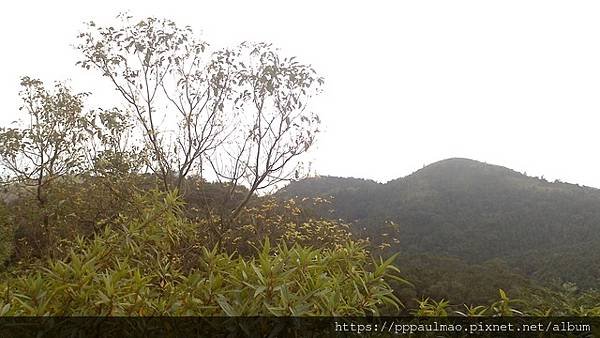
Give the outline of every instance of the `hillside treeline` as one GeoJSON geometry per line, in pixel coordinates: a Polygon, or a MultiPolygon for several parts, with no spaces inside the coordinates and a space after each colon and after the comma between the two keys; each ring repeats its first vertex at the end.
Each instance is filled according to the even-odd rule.
{"type": "MultiPolygon", "coordinates": [[[[316,177],[292,183],[277,193],[282,198],[320,197],[330,202],[318,209],[317,214],[343,220],[351,224],[353,232],[381,244],[381,250],[388,253],[400,252],[404,258],[401,264],[416,272],[419,265],[436,266],[430,270],[448,271],[447,281],[439,281],[440,285],[436,290],[453,290],[451,285],[440,287],[443,283],[473,285],[478,278],[465,279],[458,277],[468,271],[479,271],[486,266],[496,266],[490,270],[507,271],[497,281],[512,275],[522,276],[507,284],[523,285],[523,277],[536,284],[549,285],[575,284],[580,289],[596,289],[600,278],[599,253],[597,249],[600,244],[600,193],[598,189],[560,182],[549,182],[541,178],[530,177],[506,168],[465,159],[448,159],[427,166],[406,177],[383,184],[367,180],[330,177],[316,177]]],[[[482,276],[490,273],[472,272],[472,276],[482,276]]],[[[458,292],[444,293],[446,298],[458,292]]],[[[465,288],[461,293],[477,290],[465,288]]]]}

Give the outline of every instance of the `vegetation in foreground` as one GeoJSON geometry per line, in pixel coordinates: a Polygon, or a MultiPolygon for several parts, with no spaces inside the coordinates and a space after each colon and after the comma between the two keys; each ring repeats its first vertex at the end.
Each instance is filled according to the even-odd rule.
{"type": "MultiPolygon", "coordinates": [[[[395,257],[374,260],[365,246],[353,241],[332,241],[320,248],[297,244],[295,239],[287,241],[285,235],[271,240],[267,238],[250,254],[229,253],[216,246],[210,248],[202,244],[206,225],[189,221],[183,214],[183,205],[175,195],[149,192],[135,199],[140,213],[119,217],[117,222],[86,238],[78,236],[71,240],[63,239],[48,259],[38,258],[23,262],[15,262],[4,272],[0,290],[2,294],[2,315],[36,316],[40,315],[99,316],[113,315],[146,316],[174,315],[233,316],[245,315],[306,316],[322,315],[339,316],[389,315],[410,314],[420,316],[494,316],[531,315],[540,316],[573,315],[581,316],[600,315],[600,293],[592,291],[579,293],[572,287],[557,292],[546,289],[530,289],[525,299],[510,299],[503,290],[499,290],[499,299],[488,304],[462,305],[435,298],[418,299],[414,307],[407,307],[397,298],[402,291],[414,287],[401,277],[401,271],[393,265],[395,257]]],[[[304,235],[319,237],[321,229],[304,223],[301,231],[304,235]]]]}

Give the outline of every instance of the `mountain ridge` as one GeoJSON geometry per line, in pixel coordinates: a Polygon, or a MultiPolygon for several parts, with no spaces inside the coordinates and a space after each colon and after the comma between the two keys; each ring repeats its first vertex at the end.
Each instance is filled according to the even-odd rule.
{"type": "MultiPolygon", "coordinates": [[[[291,182],[290,186],[304,181],[323,180],[329,180],[342,181],[347,180],[351,181],[358,180],[373,183],[377,185],[385,185],[417,175],[421,175],[425,172],[436,170],[443,168],[455,167],[464,168],[476,168],[487,167],[499,172],[504,172],[511,175],[526,177],[549,183],[556,183],[579,187],[592,189],[600,191],[600,188],[569,182],[564,182],[560,180],[556,180],[552,182],[546,180],[542,177],[531,176],[505,166],[489,163],[467,158],[457,157],[453,157],[437,161],[429,164],[407,175],[388,180],[387,182],[379,182],[373,179],[356,177],[348,177],[332,175],[317,175],[291,182]]],[[[288,186],[281,188],[280,191],[285,191],[288,186]]]]}
{"type": "Polygon", "coordinates": [[[322,215],[343,219],[352,224],[356,233],[374,239],[386,234],[398,240],[389,250],[415,254],[432,254],[454,257],[473,263],[479,263],[494,259],[505,259],[532,275],[543,273],[557,279],[575,279],[582,285],[593,285],[600,276],[600,255],[591,248],[600,247],[600,189],[561,182],[549,182],[541,178],[531,177],[508,168],[463,158],[451,158],[433,163],[404,177],[383,183],[355,178],[320,177],[292,183],[275,194],[281,198],[306,197],[322,197],[330,200],[330,205],[318,211],[322,215]],[[575,262],[571,251],[581,254],[593,270],[574,277],[571,266],[575,262]],[[539,257],[553,257],[554,261],[563,259],[565,266],[552,273],[548,272],[553,260],[539,257]],[[525,264],[522,260],[533,260],[531,253],[535,253],[537,263],[525,264]],[[389,224],[395,224],[397,229],[391,229],[389,224]]]}

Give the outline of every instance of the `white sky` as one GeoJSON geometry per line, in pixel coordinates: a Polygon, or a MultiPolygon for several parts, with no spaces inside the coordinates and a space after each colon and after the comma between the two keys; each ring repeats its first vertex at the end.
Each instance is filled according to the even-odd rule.
{"type": "Polygon", "coordinates": [[[0,57],[0,122],[13,121],[19,101],[17,97],[19,77],[26,74],[48,81],[69,79],[76,90],[94,92],[97,105],[109,106],[115,95],[105,81],[74,66],[78,54],[71,46],[84,21],[109,22],[119,11],[128,10],[135,16],[163,16],[192,27],[213,45],[230,45],[246,40],[274,42],[286,54],[297,55],[302,62],[309,63],[326,79],[325,91],[312,107],[321,114],[325,127],[311,156],[316,173],[324,175],[351,176],[385,181],[406,175],[429,163],[450,157],[465,157],[500,165],[537,176],[600,187],[600,132],[600,1],[365,1],[361,2],[337,1],[110,1],[6,1],[0,13],[1,50],[0,57]]]}

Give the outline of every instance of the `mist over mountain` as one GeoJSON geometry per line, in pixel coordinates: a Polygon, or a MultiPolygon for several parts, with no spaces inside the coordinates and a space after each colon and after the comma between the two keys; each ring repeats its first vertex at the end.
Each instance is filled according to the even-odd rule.
{"type": "Polygon", "coordinates": [[[542,280],[573,281],[584,287],[596,285],[600,276],[600,258],[597,249],[600,245],[600,189],[559,182],[549,182],[541,178],[534,178],[504,167],[461,158],[451,158],[431,164],[407,176],[383,184],[364,179],[330,177],[315,177],[292,183],[277,193],[281,198],[302,197],[324,197],[332,203],[325,208],[321,208],[318,212],[353,223],[355,231],[373,238],[390,237],[390,250],[408,254],[424,254],[457,258],[469,263],[478,264],[494,259],[502,259],[520,272],[542,280]]]}

